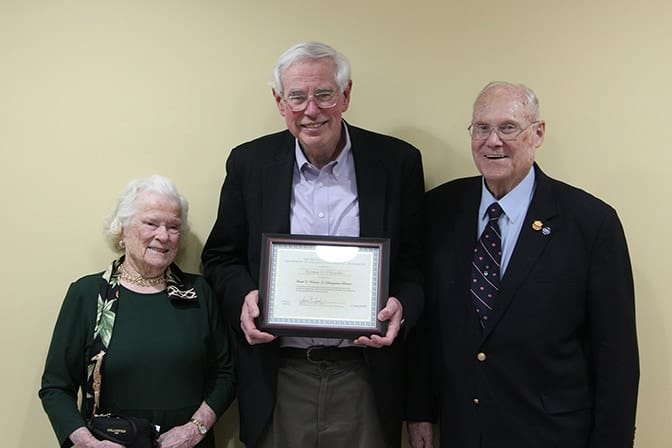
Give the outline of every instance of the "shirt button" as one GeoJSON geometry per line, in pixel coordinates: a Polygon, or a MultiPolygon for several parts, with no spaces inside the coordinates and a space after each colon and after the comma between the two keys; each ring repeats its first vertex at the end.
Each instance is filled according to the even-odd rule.
{"type": "Polygon", "coordinates": [[[324,216],[325,216],[323,212],[319,212],[321,213],[318,213],[318,217],[320,218],[324,218],[324,216]]]}
{"type": "Polygon", "coordinates": [[[474,405],[479,405],[479,400],[478,398],[474,398],[473,401],[474,405]]]}
{"type": "Polygon", "coordinates": [[[486,360],[487,358],[485,353],[481,352],[477,354],[477,359],[482,362],[486,360]]]}

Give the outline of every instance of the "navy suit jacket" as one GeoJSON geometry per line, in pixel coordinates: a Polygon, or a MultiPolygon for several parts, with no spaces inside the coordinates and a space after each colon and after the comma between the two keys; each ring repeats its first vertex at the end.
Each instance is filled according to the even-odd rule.
{"type": "Polygon", "coordinates": [[[477,238],[477,223],[481,192],[481,177],[463,178],[437,187],[426,194],[427,249],[426,258],[426,332],[419,336],[419,362],[424,363],[413,385],[407,417],[417,422],[439,418],[441,447],[487,448],[609,448],[632,447],[639,373],[632,272],[623,230],[614,208],[583,191],[548,177],[536,166],[536,188],[485,330],[481,329],[470,294],[471,261],[477,238]],[[433,351],[425,350],[427,339],[433,341],[433,351]],[[531,224],[539,220],[544,230],[531,224]]]}
{"type": "MultiPolygon", "coordinates": [[[[203,250],[204,274],[212,285],[237,334],[236,361],[241,439],[248,447],[254,447],[268,424],[273,411],[279,355],[278,341],[252,346],[247,343],[239,325],[241,307],[246,294],[258,288],[262,233],[289,233],[293,170],[295,163],[295,139],[287,130],[253,140],[232,150],[227,162],[227,175],[222,187],[217,219],[203,250]]],[[[360,236],[390,238],[390,294],[402,302],[406,328],[412,327],[420,316],[424,302],[421,277],[422,211],[424,180],[420,153],[417,149],[399,139],[348,126],[355,166],[360,214],[360,236]]],[[[391,448],[399,445],[403,407],[403,388],[401,368],[403,333],[392,346],[380,349],[365,349],[365,357],[370,368],[374,392],[381,422],[391,448]]]]}

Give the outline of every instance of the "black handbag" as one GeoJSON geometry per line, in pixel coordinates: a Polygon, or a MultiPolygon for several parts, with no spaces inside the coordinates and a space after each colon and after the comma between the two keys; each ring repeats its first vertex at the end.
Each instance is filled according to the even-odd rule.
{"type": "Polygon", "coordinates": [[[102,414],[98,415],[93,415],[90,421],[89,429],[93,436],[100,440],[108,440],[122,445],[128,448],[152,448],[156,447],[156,441],[158,434],[154,425],[148,420],[144,418],[130,417],[108,414],[102,414]]]}
{"type": "Polygon", "coordinates": [[[122,445],[126,448],[154,448],[157,446],[158,428],[147,419],[139,417],[126,416],[111,414],[98,414],[101,384],[102,380],[101,369],[102,362],[105,352],[101,352],[95,357],[96,361],[93,376],[94,406],[93,413],[89,421],[88,427],[93,436],[100,440],[108,440],[122,445]]]}

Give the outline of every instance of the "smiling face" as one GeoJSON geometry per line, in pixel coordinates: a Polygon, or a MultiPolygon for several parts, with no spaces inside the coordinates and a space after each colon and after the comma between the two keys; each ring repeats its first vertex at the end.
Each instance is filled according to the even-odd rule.
{"type": "Polygon", "coordinates": [[[141,191],[138,195],[136,201],[137,212],[124,227],[121,236],[125,246],[125,262],[129,269],[147,278],[161,275],[176,257],[180,239],[181,217],[180,203],[173,198],[152,192],[145,192],[141,191]]]}
{"type": "Polygon", "coordinates": [[[475,163],[480,173],[484,176],[487,186],[494,196],[499,199],[516,187],[527,175],[534,162],[536,149],[542,145],[545,131],[545,124],[542,120],[534,123],[537,119],[533,114],[522,89],[509,85],[494,87],[482,93],[474,105],[472,125],[486,125],[492,127],[503,126],[509,124],[524,129],[514,140],[503,141],[494,130],[485,140],[471,140],[472,154],[475,163]]]}
{"type": "MultiPolygon", "coordinates": [[[[296,112],[292,111],[279,92],[272,91],[280,113],[285,119],[288,130],[298,139],[305,154],[312,164],[319,168],[337,157],[343,146],[341,139],[342,129],[342,113],[348,109],[351,87],[351,81],[343,93],[339,93],[336,105],[330,108],[321,109],[311,97],[305,110],[296,112]]],[[[285,99],[293,94],[309,96],[321,91],[330,91],[341,92],[335,78],[336,68],[334,63],[329,58],[296,62],[286,69],[281,76],[285,99]]]]}

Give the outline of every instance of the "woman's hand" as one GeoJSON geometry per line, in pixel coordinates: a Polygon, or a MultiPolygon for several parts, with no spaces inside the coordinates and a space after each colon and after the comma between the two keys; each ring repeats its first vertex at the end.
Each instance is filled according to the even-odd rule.
{"type": "MultiPolygon", "coordinates": [[[[200,433],[198,427],[192,420],[183,425],[174,427],[160,436],[158,439],[158,448],[191,448],[198,444],[205,436],[200,433]]],[[[216,414],[204,400],[191,418],[202,423],[207,429],[211,429],[215,423],[217,418],[216,414]]]]}
{"type": "Polygon", "coordinates": [[[174,427],[161,435],[158,439],[158,448],[191,448],[198,444],[202,440],[203,436],[199,432],[195,424],[189,422],[183,425],[174,427]]]}
{"type": "Polygon", "coordinates": [[[90,444],[77,444],[73,445],[73,448],[124,448],[124,446],[110,441],[103,441],[97,440],[90,444]]]}
{"type": "Polygon", "coordinates": [[[124,446],[110,441],[102,441],[95,438],[86,427],[80,427],[71,433],[69,437],[74,444],[73,448],[124,448],[124,446]]]}

